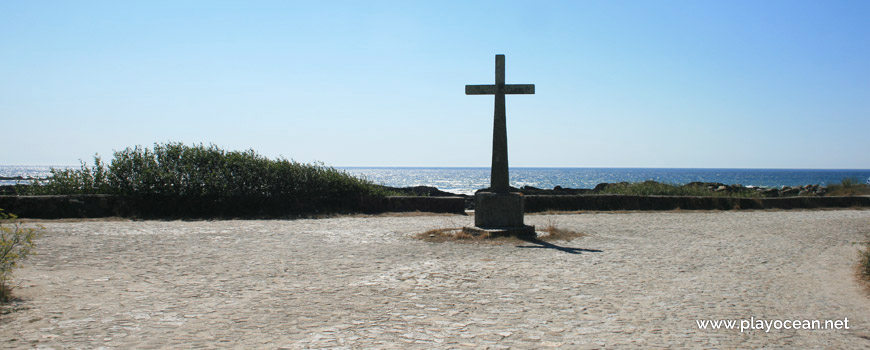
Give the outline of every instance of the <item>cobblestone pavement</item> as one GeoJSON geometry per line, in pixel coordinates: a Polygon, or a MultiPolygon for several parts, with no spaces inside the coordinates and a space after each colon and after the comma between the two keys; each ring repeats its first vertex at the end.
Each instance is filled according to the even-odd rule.
{"type": "Polygon", "coordinates": [[[346,217],[312,220],[152,221],[44,221],[47,233],[37,242],[38,253],[15,272],[16,293],[23,299],[5,308],[9,313],[0,316],[0,348],[47,349],[252,348],[422,349],[661,348],[870,348],[870,299],[855,278],[859,243],[870,238],[870,210],[833,210],[829,211],[638,212],[527,216],[526,222],[540,226],[550,224],[587,233],[587,237],[546,247],[524,242],[503,245],[423,242],[410,237],[424,230],[471,225],[471,216],[346,217]],[[701,330],[695,320],[714,319],[790,319],[849,320],[850,330],[701,330]]]}

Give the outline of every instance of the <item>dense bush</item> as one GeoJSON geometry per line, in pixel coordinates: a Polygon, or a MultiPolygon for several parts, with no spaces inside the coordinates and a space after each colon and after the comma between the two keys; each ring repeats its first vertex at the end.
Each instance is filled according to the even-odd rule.
{"type": "Polygon", "coordinates": [[[6,302],[10,300],[12,288],[9,284],[11,278],[12,270],[17,264],[17,263],[31,254],[34,246],[33,240],[39,235],[40,231],[35,228],[26,228],[17,223],[10,225],[6,224],[9,220],[17,218],[12,214],[6,214],[0,208],[0,302],[6,302]]]}
{"type": "Polygon", "coordinates": [[[86,194],[113,193],[109,185],[106,168],[99,156],[95,156],[95,167],[88,167],[86,163],[82,162],[79,169],[61,169],[51,168],[50,175],[47,180],[42,182],[35,180],[28,186],[19,186],[18,192],[25,194],[40,195],[63,194],[86,194]]]}
{"type": "Polygon", "coordinates": [[[83,162],[80,169],[58,170],[52,169],[50,178],[41,183],[35,182],[26,190],[31,194],[113,194],[139,196],[210,197],[249,197],[268,198],[275,197],[301,199],[314,198],[331,198],[352,195],[378,195],[385,194],[380,186],[322,164],[306,164],[284,159],[272,160],[259,155],[252,150],[242,152],[222,150],[213,145],[207,146],[199,145],[189,146],[179,143],[154,144],[153,149],[134,147],[114,152],[114,158],[107,167],[96,155],[94,167],[90,167],[83,162]]]}

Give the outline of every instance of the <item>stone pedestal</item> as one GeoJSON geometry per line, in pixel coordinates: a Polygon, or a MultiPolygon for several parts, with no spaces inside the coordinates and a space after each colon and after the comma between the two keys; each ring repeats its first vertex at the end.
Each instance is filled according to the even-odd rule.
{"type": "Polygon", "coordinates": [[[478,234],[487,233],[491,236],[518,236],[535,237],[534,226],[528,226],[524,224],[524,206],[522,193],[500,193],[480,192],[475,195],[475,227],[465,227],[464,231],[471,234],[478,234]]]}

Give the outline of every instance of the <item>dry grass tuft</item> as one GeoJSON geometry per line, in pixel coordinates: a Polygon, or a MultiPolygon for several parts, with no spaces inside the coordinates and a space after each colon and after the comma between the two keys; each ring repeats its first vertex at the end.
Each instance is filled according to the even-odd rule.
{"type": "Polygon", "coordinates": [[[827,191],[826,196],[851,196],[870,195],[870,184],[866,183],[862,184],[860,180],[856,178],[843,178],[839,184],[831,184],[827,186],[827,191]]]}
{"type": "MultiPolygon", "coordinates": [[[[505,244],[519,244],[527,241],[516,237],[506,236],[491,237],[488,233],[480,234],[470,234],[466,232],[461,228],[436,228],[414,235],[415,238],[428,242],[437,243],[451,242],[468,243],[505,244]]],[[[552,221],[542,229],[537,230],[537,239],[544,241],[568,241],[586,236],[585,233],[559,227],[552,221]]]]}
{"type": "Polygon", "coordinates": [[[473,235],[466,232],[461,228],[439,228],[426,231],[413,236],[424,241],[436,243],[450,242],[471,243],[504,244],[522,242],[518,239],[513,237],[492,237],[488,234],[473,235]]]}
{"type": "Polygon", "coordinates": [[[547,241],[554,241],[558,240],[565,241],[570,241],[574,239],[586,236],[586,234],[581,232],[575,231],[573,230],[560,228],[552,224],[548,224],[542,231],[546,234],[538,238],[547,241]]]}
{"type": "Polygon", "coordinates": [[[462,229],[460,228],[440,228],[436,229],[432,229],[418,234],[413,237],[426,241],[433,242],[438,242],[438,243],[453,239],[460,239],[455,236],[460,233],[461,233],[462,229]]]}
{"type": "Polygon", "coordinates": [[[865,243],[864,251],[860,251],[859,271],[859,275],[868,285],[870,288],[870,241],[865,243]]]}
{"type": "Polygon", "coordinates": [[[559,240],[564,241],[568,241],[585,236],[587,234],[576,231],[559,227],[555,216],[549,216],[547,219],[547,225],[543,226],[543,230],[538,230],[544,233],[539,239],[547,241],[555,241],[559,240]]]}

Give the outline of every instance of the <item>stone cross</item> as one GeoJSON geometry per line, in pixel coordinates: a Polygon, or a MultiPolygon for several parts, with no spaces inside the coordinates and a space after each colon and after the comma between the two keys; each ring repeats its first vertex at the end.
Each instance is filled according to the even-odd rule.
{"type": "Polygon", "coordinates": [[[495,85],[466,85],[466,95],[495,95],[493,138],[491,174],[491,184],[490,191],[494,193],[506,193],[510,192],[509,181],[507,139],[506,127],[505,94],[535,94],[535,84],[505,84],[505,56],[501,54],[496,54],[495,85]]]}

